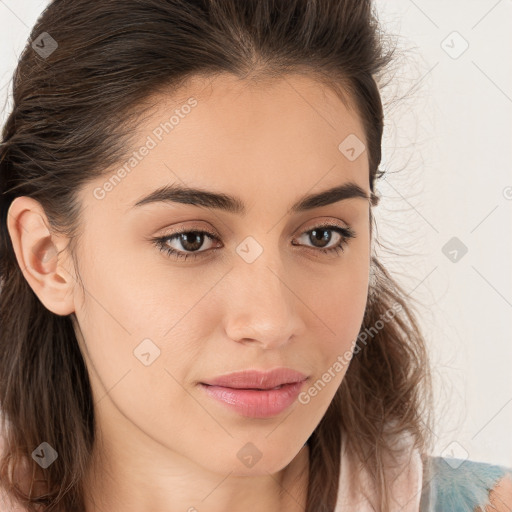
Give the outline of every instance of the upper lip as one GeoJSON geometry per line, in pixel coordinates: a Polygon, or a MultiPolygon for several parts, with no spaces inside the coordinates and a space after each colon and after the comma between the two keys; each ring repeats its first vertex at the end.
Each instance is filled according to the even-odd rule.
{"type": "Polygon", "coordinates": [[[270,371],[248,370],[244,370],[224,375],[202,382],[203,384],[241,389],[270,389],[285,384],[300,382],[306,380],[307,376],[297,371],[287,368],[276,368],[270,371]]]}

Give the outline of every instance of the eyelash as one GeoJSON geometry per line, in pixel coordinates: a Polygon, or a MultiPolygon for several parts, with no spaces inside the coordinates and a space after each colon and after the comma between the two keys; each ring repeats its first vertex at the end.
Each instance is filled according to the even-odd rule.
{"type": "MultiPolygon", "coordinates": [[[[176,259],[186,259],[191,256],[194,258],[200,257],[208,251],[200,251],[185,253],[187,252],[178,251],[170,247],[166,243],[167,241],[177,239],[180,235],[193,233],[200,234],[204,234],[212,240],[217,239],[216,235],[208,231],[202,230],[189,229],[174,233],[174,234],[161,237],[152,238],[151,241],[156,245],[159,250],[176,259]]],[[[327,254],[335,252],[339,255],[339,253],[344,251],[344,246],[348,244],[350,239],[356,237],[355,232],[349,227],[341,227],[337,225],[327,224],[323,224],[314,227],[302,233],[301,235],[308,234],[316,230],[331,230],[336,232],[341,235],[341,241],[335,246],[327,249],[317,248],[317,251],[327,254]]]]}

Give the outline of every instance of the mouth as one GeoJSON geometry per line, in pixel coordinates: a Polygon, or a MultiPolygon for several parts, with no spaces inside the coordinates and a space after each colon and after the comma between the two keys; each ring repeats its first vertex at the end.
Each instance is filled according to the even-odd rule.
{"type": "Polygon", "coordinates": [[[212,385],[201,383],[200,387],[205,391],[206,395],[221,404],[229,410],[247,418],[269,418],[277,416],[292,406],[298,397],[301,391],[306,379],[304,381],[282,384],[271,388],[243,388],[212,385]]]}
{"type": "Polygon", "coordinates": [[[226,388],[245,390],[270,390],[281,389],[282,386],[302,382],[307,379],[306,375],[290,368],[280,367],[270,371],[252,370],[244,370],[224,375],[208,380],[201,382],[202,384],[212,386],[218,386],[226,388]]]}

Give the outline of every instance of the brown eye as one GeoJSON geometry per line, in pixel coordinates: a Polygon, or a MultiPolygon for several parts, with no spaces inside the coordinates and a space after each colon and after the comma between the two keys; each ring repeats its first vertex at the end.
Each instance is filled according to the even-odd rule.
{"type": "MultiPolygon", "coordinates": [[[[345,246],[350,238],[355,238],[355,232],[350,228],[345,228],[335,225],[320,225],[322,226],[317,226],[307,231],[300,236],[302,237],[306,237],[306,240],[311,242],[315,248],[325,253],[327,253],[343,251],[345,246]],[[332,240],[334,240],[334,246],[326,248],[332,240]],[[329,232],[333,231],[336,233],[338,237],[334,237],[329,232]]],[[[302,244],[293,244],[297,246],[302,244]]]]}
{"type": "MultiPolygon", "coordinates": [[[[218,240],[217,236],[212,233],[201,230],[188,230],[175,233],[174,234],[156,238],[152,240],[159,249],[175,259],[186,259],[191,256],[194,258],[201,257],[205,253],[218,248],[199,250],[204,247],[205,239],[218,240]],[[173,242],[179,247],[169,245],[173,242]]],[[[351,228],[328,224],[315,227],[303,233],[300,237],[307,237],[307,241],[311,243],[310,249],[316,249],[324,253],[338,253],[343,250],[349,239],[356,237],[354,232],[351,228]],[[334,246],[326,248],[326,247],[334,240],[334,246]],[[337,234],[334,238],[330,232],[333,231],[337,234]]],[[[292,244],[295,245],[304,245],[302,244],[292,244]]]]}
{"type": "Polygon", "coordinates": [[[200,250],[203,246],[206,238],[216,241],[217,237],[211,233],[199,230],[189,230],[187,231],[183,231],[166,236],[157,238],[153,240],[159,249],[171,256],[177,258],[181,258],[185,259],[192,255],[195,258],[202,255],[202,253],[207,252],[207,250],[200,250]],[[169,245],[169,243],[174,241],[176,241],[178,246],[182,248],[174,248],[169,245]]]}

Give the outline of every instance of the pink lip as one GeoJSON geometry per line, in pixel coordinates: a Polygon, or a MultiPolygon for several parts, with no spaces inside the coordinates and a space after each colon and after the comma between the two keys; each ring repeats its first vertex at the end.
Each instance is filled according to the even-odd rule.
{"type": "Polygon", "coordinates": [[[286,368],[278,368],[268,372],[264,372],[251,370],[233,373],[200,383],[202,388],[209,396],[222,402],[243,416],[254,418],[264,418],[278,415],[290,406],[296,400],[307,377],[302,373],[286,368]],[[281,385],[281,389],[271,389],[281,385]]]}

